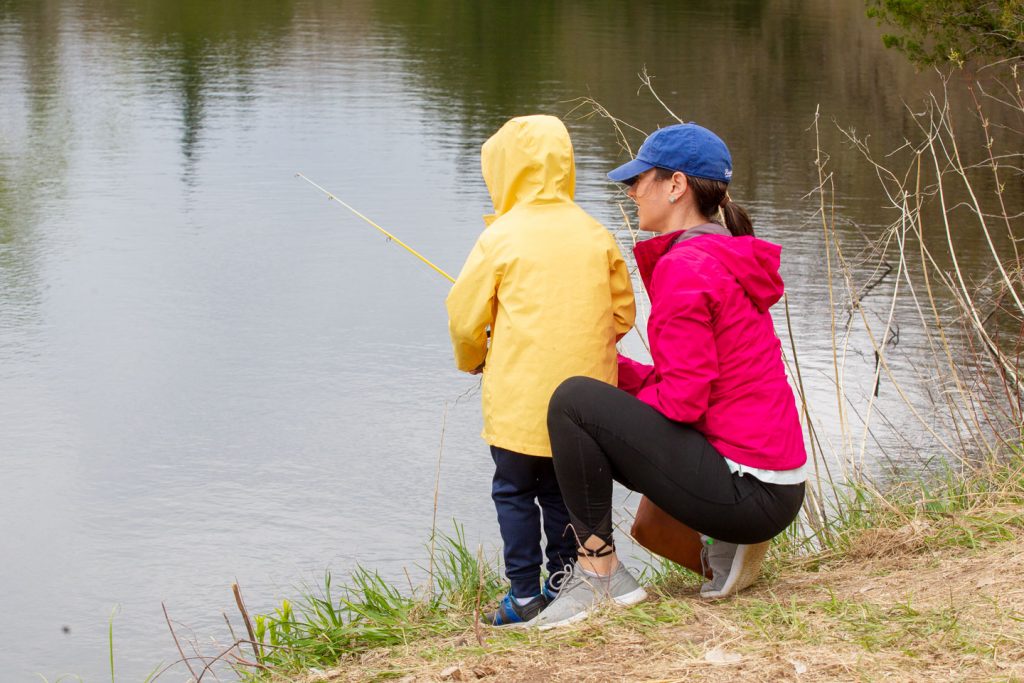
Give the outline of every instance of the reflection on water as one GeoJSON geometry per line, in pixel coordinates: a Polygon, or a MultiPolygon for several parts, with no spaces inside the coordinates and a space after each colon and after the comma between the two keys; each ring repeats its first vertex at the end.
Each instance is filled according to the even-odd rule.
{"type": "MultiPolygon", "coordinates": [[[[617,116],[648,130],[671,120],[655,99],[636,90],[645,64],[666,104],[683,117],[708,123],[728,140],[738,164],[732,195],[751,209],[761,235],[784,244],[791,313],[810,395],[829,402],[831,350],[820,347],[830,320],[820,233],[805,195],[816,183],[812,122],[820,104],[843,232],[876,234],[892,218],[881,211],[876,180],[830,121],[871,133],[876,150],[895,146],[913,126],[901,104],[922,94],[929,81],[878,45],[878,32],[855,3],[797,1],[514,3],[145,0],[0,0],[0,519],[0,582],[11,619],[0,623],[0,669],[18,678],[74,672],[90,680],[105,674],[105,625],[114,604],[118,674],[134,679],[176,656],[162,623],[159,601],[199,633],[226,639],[219,612],[233,610],[228,584],[237,577],[256,611],[329,567],[344,574],[357,560],[394,578],[421,559],[429,530],[442,417],[448,403],[438,519],[464,521],[471,542],[495,548],[486,451],[480,439],[475,381],[452,370],[443,302],[447,284],[292,176],[302,170],[453,272],[458,270],[490,207],[479,173],[478,145],[509,116],[537,111],[565,115],[580,97],[593,96],[617,116]]],[[[612,125],[577,113],[568,122],[577,147],[580,202],[618,230],[622,197],[602,176],[624,157],[612,125]]],[[[848,363],[869,393],[874,360],[858,340],[848,363]]],[[[961,263],[980,272],[988,268],[984,249],[974,249],[968,225],[961,263]]],[[[901,311],[901,351],[914,355],[913,310],[901,311]]],[[[878,444],[879,457],[903,458],[908,445],[893,437],[878,444]]]]}

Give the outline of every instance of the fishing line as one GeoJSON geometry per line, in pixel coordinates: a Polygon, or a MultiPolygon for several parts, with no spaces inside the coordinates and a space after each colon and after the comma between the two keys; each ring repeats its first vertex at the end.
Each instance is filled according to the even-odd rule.
{"type": "Polygon", "coordinates": [[[337,202],[341,205],[386,236],[389,241],[392,241],[406,250],[453,284],[455,279],[420,253],[388,231],[344,201],[307,177],[301,173],[296,173],[297,176],[327,195],[329,199],[337,202]]]}
{"type": "MultiPolygon", "coordinates": [[[[452,276],[436,265],[420,253],[347,203],[301,173],[296,173],[296,176],[302,179],[325,194],[329,199],[337,202],[383,234],[387,239],[399,245],[431,268],[436,272],[454,284],[455,280],[452,276]]],[[[491,329],[489,325],[486,329],[486,335],[489,341],[491,335],[491,329]]]]}

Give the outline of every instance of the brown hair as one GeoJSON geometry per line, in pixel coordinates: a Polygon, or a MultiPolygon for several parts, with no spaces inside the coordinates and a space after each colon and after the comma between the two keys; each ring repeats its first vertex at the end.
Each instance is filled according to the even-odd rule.
{"type": "MultiPolygon", "coordinates": [[[[719,214],[724,218],[725,226],[733,236],[753,236],[754,232],[751,220],[746,211],[739,205],[732,201],[727,192],[728,186],[724,182],[693,176],[686,175],[689,188],[694,194],[697,207],[701,214],[713,222],[718,222],[719,214]]],[[[655,178],[661,181],[670,180],[676,171],[658,167],[655,172],[655,178]]]]}

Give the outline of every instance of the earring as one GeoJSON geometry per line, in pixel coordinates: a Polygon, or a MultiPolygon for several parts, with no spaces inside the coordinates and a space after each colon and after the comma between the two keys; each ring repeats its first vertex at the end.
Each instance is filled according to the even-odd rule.
{"type": "Polygon", "coordinates": [[[670,195],[668,198],[669,203],[675,203],[677,197],[673,196],[670,195]]]}

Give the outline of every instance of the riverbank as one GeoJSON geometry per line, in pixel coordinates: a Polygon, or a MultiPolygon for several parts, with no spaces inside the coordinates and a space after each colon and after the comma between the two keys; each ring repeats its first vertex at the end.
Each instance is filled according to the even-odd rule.
{"type": "MultiPolygon", "coordinates": [[[[401,628],[396,642],[343,655],[335,666],[306,675],[277,675],[276,680],[341,682],[393,679],[411,681],[476,680],[718,680],[729,677],[745,680],[1024,680],[1024,460],[1018,458],[962,475],[949,475],[936,485],[905,484],[880,496],[858,491],[841,524],[834,527],[825,547],[810,553],[793,536],[775,545],[762,580],[732,600],[709,604],[696,597],[697,578],[681,569],[661,573],[647,601],[632,608],[600,614],[575,627],[546,633],[481,628],[474,624],[475,608],[448,610],[444,628],[425,628],[413,618],[401,628]]],[[[375,624],[370,614],[359,621],[370,630],[375,624]]]]}
{"type": "MultiPolygon", "coordinates": [[[[488,630],[481,648],[472,633],[367,654],[327,675],[310,677],[309,681],[357,681],[393,678],[410,681],[465,680],[539,681],[602,680],[789,680],[812,681],[855,680],[1024,680],[1024,554],[1019,527],[1011,541],[946,552],[896,550],[883,557],[850,557],[823,565],[816,571],[806,568],[786,571],[724,604],[706,604],[695,599],[693,588],[678,588],[631,610],[594,619],[578,627],[558,633],[496,634],[488,630]]],[[[885,538],[913,544],[918,530],[908,529],[885,538]]]]}

